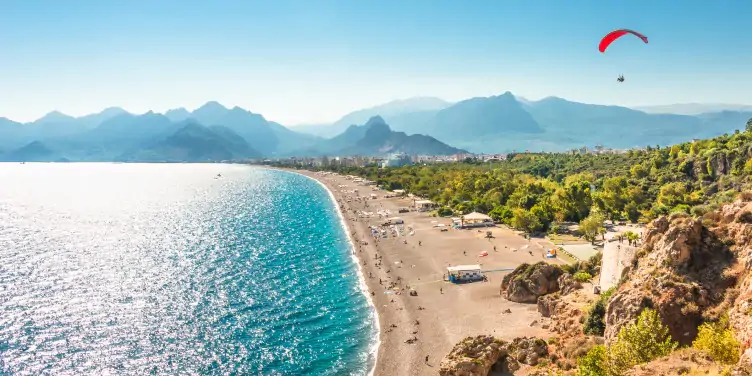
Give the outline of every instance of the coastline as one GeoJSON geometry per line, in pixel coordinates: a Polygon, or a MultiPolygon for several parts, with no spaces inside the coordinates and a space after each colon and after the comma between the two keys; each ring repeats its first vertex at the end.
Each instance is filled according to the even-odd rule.
{"type": "Polygon", "coordinates": [[[375,328],[379,329],[373,350],[374,364],[368,372],[369,376],[436,375],[442,358],[464,337],[488,334],[507,339],[522,336],[549,337],[549,332],[533,324],[540,316],[535,305],[515,303],[501,298],[498,289],[505,272],[487,273],[488,283],[475,283],[459,285],[445,282],[443,276],[448,265],[479,264],[485,270],[513,268],[524,262],[533,263],[542,260],[547,245],[521,237],[509,229],[493,227],[494,239],[487,239],[483,230],[454,230],[440,233],[434,225],[437,221],[448,224],[448,219],[431,217],[427,214],[413,211],[399,214],[405,221],[405,228],[412,229],[411,233],[376,239],[371,237],[369,226],[378,226],[385,220],[372,217],[366,218],[359,215],[363,211],[389,210],[391,216],[397,216],[398,209],[411,206],[412,199],[383,197],[385,192],[356,184],[340,175],[321,175],[307,170],[261,167],[300,174],[316,181],[325,187],[334,201],[352,247],[352,260],[358,264],[360,288],[374,309],[375,328]],[[379,198],[363,200],[351,195],[353,187],[362,191],[361,198],[374,192],[379,198]],[[408,295],[408,289],[415,289],[417,296],[408,295]],[[480,251],[486,251],[489,255],[481,258],[480,251]]]}
{"type": "MultiPolygon", "coordinates": [[[[373,323],[375,331],[375,337],[369,348],[369,368],[367,374],[369,376],[374,376],[379,357],[379,350],[381,346],[380,333],[381,335],[381,329],[379,321],[379,314],[373,299],[369,293],[365,275],[359,259],[355,254],[356,247],[356,243],[351,232],[352,230],[347,224],[344,214],[333,191],[323,182],[307,174],[299,174],[314,181],[324,188],[328,193],[337,213],[342,228],[348,238],[350,245],[350,259],[355,265],[358,274],[359,286],[361,292],[368,302],[373,314],[373,323]]],[[[281,170],[288,172],[297,173],[292,170],[281,170]]]]}

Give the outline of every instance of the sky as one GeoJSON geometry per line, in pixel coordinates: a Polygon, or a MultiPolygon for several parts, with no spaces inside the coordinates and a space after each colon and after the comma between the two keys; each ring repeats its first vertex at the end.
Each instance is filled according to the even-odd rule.
{"type": "Polygon", "coordinates": [[[239,106],[286,125],[333,122],[348,112],[394,100],[420,96],[433,96],[451,101],[510,92],[533,100],[553,95],[580,102],[632,106],[696,102],[752,104],[752,39],[747,35],[752,2],[744,0],[621,1],[491,0],[278,0],[196,1],[190,0],[72,1],[10,0],[0,2],[0,116],[19,121],[31,121],[53,110],[80,117],[115,105],[134,113],[184,107],[191,110],[210,100],[229,106],[239,106]],[[634,29],[649,37],[648,45],[630,34],[616,41],[604,54],[597,51],[598,42],[607,32],[622,28],[634,29]],[[626,83],[616,83],[617,75],[624,74],[626,83]]]}

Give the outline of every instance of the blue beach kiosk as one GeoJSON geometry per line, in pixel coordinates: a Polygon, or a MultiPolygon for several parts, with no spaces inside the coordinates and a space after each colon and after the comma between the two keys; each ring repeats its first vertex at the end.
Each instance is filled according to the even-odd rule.
{"type": "Polygon", "coordinates": [[[481,271],[480,265],[459,265],[447,267],[448,277],[449,281],[453,283],[461,283],[477,281],[483,280],[483,275],[481,271]]]}

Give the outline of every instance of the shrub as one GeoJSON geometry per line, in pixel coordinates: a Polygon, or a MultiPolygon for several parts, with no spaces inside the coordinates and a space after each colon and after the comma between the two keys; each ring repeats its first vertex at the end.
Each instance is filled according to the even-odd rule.
{"type": "Polygon", "coordinates": [[[579,359],[578,364],[578,376],[603,376],[607,375],[606,367],[607,365],[607,350],[605,346],[601,345],[597,345],[590,350],[586,355],[579,359]]]}
{"type": "Polygon", "coordinates": [[[752,223],[752,212],[748,211],[744,211],[738,218],[737,221],[743,223],[752,223]]]}
{"type": "Polygon", "coordinates": [[[437,214],[442,217],[451,216],[452,214],[453,213],[451,209],[447,207],[442,207],[438,209],[437,214]]]}
{"type": "Polygon", "coordinates": [[[668,328],[662,324],[661,319],[657,311],[650,309],[644,309],[640,315],[636,323],[629,324],[621,328],[617,341],[608,348],[608,368],[610,373],[614,375],[621,375],[636,365],[646,363],[657,358],[668,355],[679,345],[671,339],[668,328]]]}
{"type": "Polygon", "coordinates": [[[614,291],[614,287],[602,293],[598,300],[593,305],[588,312],[583,328],[584,333],[586,334],[602,336],[605,330],[605,324],[604,320],[607,306],[610,299],[614,291]]]}
{"type": "Polygon", "coordinates": [[[592,276],[587,272],[582,272],[582,271],[574,274],[574,279],[580,282],[587,282],[591,280],[592,278],[592,276]]]}
{"type": "Polygon", "coordinates": [[[738,362],[740,355],[740,343],[737,341],[728,325],[728,320],[724,317],[719,322],[713,323],[704,323],[699,328],[697,337],[693,343],[693,347],[697,349],[705,352],[709,355],[716,361],[728,364],[734,364],[738,362]]]}

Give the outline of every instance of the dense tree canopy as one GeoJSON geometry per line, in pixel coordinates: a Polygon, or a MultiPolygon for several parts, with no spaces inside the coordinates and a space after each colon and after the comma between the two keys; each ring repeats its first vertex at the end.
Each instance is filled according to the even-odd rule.
{"type": "Polygon", "coordinates": [[[529,153],[509,155],[507,161],[484,163],[471,159],[458,163],[440,163],[381,169],[377,166],[357,167],[326,167],[337,172],[363,176],[388,189],[401,189],[432,200],[444,206],[443,215],[450,212],[461,214],[476,211],[487,213],[495,219],[527,231],[545,230],[554,222],[585,220],[595,208],[599,213],[593,220],[604,218],[613,220],[646,221],[661,215],[677,211],[698,214],[732,198],[749,184],[748,176],[752,171],[752,128],[747,131],[665,147],[650,147],[640,150],[630,150],[621,154],[599,154],[529,153]]]}

